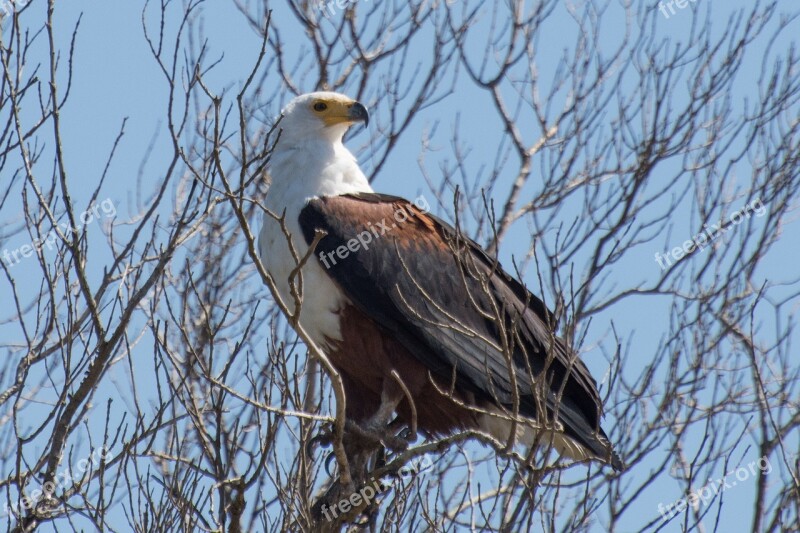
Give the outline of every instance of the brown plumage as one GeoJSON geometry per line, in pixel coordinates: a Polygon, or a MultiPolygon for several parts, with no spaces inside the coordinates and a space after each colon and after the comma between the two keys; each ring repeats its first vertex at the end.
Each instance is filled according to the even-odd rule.
{"type": "Polygon", "coordinates": [[[330,339],[329,356],[345,378],[349,417],[365,421],[377,411],[382,393],[396,399],[399,418],[410,423],[411,408],[391,373],[395,370],[413,396],[420,430],[438,436],[463,428],[486,429],[502,440],[508,437],[506,420],[513,408],[513,382],[518,390],[520,415],[540,427],[544,416],[559,429],[554,446],[575,458],[599,457],[619,468],[620,464],[599,424],[602,407],[595,383],[584,364],[553,333],[553,318],[542,302],[511,277],[474,242],[458,234],[452,227],[404,199],[374,194],[357,194],[312,199],[298,218],[307,243],[318,229],[327,232],[314,253],[349,301],[339,312],[341,339],[330,339]],[[509,371],[505,353],[513,353],[514,376],[509,371]],[[534,389],[547,377],[537,400],[534,389]],[[505,332],[509,346],[504,352],[501,333],[505,332]],[[498,414],[493,419],[485,410],[498,414]]]}

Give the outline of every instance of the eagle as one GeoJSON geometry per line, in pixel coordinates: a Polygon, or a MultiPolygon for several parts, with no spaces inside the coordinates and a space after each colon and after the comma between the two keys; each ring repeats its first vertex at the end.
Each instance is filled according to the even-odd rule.
{"type": "Polygon", "coordinates": [[[264,203],[266,210],[258,241],[260,258],[285,302],[292,302],[291,282],[298,284],[297,270],[302,273],[299,323],[340,374],[344,389],[347,421],[366,428],[386,428],[397,422],[433,438],[471,429],[504,442],[553,447],[560,455],[577,461],[596,460],[621,470],[622,463],[600,425],[603,407],[595,381],[575,351],[556,335],[554,314],[515,278],[509,275],[492,255],[448,223],[431,214],[423,195],[414,201],[375,192],[350,151],[343,145],[343,136],[353,124],[370,122],[365,105],[336,92],[314,92],[294,97],[282,111],[279,123],[280,133],[269,162],[270,185],[264,203]]]}

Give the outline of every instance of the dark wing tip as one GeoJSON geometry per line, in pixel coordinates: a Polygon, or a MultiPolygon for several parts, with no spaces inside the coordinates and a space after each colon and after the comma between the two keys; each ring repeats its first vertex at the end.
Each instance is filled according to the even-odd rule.
{"type": "Polygon", "coordinates": [[[619,456],[615,451],[611,450],[610,453],[610,458],[608,461],[614,471],[618,472],[622,472],[626,469],[626,465],[623,462],[619,456]]]}

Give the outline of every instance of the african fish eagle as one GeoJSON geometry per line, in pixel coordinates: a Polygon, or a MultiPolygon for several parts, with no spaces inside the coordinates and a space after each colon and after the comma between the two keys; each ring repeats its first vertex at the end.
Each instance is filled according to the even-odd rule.
{"type": "MultiPolygon", "coordinates": [[[[346,399],[346,418],[358,424],[387,424],[392,416],[410,425],[414,413],[418,429],[428,436],[443,436],[464,428],[488,433],[503,443],[508,441],[515,426],[517,442],[552,446],[559,453],[575,460],[596,459],[620,469],[622,464],[599,423],[603,407],[593,377],[574,351],[553,334],[554,320],[544,303],[503,270],[478,244],[460,235],[452,226],[427,212],[427,206],[374,192],[352,153],[342,143],[343,135],[355,122],[369,123],[366,106],[339,93],[315,92],[296,97],[284,108],[279,126],[281,132],[270,161],[271,183],[264,206],[274,214],[285,214],[284,223],[298,257],[305,257],[318,229],[325,233],[302,269],[302,300],[299,322],[341,375],[346,399]],[[515,403],[519,417],[512,426],[515,403]],[[547,430],[542,428],[545,410],[547,430]]],[[[260,258],[276,283],[283,301],[292,302],[289,279],[297,264],[280,223],[267,213],[259,237],[260,258]]]]}

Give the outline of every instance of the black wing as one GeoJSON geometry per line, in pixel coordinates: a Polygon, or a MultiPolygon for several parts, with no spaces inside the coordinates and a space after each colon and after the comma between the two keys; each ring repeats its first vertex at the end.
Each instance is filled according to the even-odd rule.
{"type": "Polygon", "coordinates": [[[531,377],[547,376],[545,408],[550,418],[555,412],[567,435],[616,467],[621,466],[599,424],[603,406],[593,378],[577,355],[552,333],[555,326],[548,308],[505,271],[474,242],[464,237],[444,221],[430,215],[401,198],[376,194],[360,194],[313,199],[298,217],[307,243],[312,243],[316,228],[326,232],[314,251],[318,259],[324,256],[323,267],[358,308],[388,330],[447,386],[456,378],[456,386],[470,391],[480,398],[512,408],[512,379],[504,353],[512,352],[520,400],[519,413],[535,419],[538,413],[531,377]],[[511,350],[503,351],[503,330],[511,350]],[[499,327],[498,315],[505,327],[499,327]]]}

